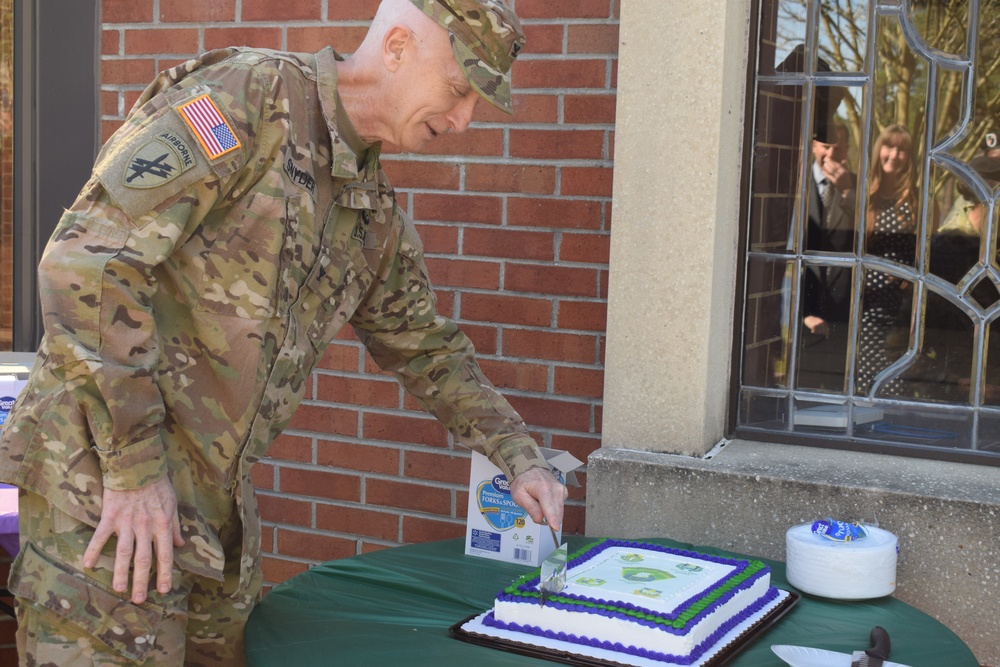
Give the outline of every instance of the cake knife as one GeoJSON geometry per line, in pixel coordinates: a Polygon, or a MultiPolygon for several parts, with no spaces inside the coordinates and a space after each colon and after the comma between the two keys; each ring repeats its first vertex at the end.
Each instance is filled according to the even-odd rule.
{"type": "MultiPolygon", "coordinates": [[[[793,667],[849,667],[860,664],[852,662],[853,656],[849,654],[807,647],[787,645],[772,645],[771,648],[774,653],[785,662],[793,667]]],[[[882,667],[909,667],[900,663],[888,661],[881,661],[882,667]]]]}
{"type": "Polygon", "coordinates": [[[852,654],[848,654],[806,647],[785,645],[772,645],[771,649],[780,658],[793,667],[908,667],[904,665],[886,660],[890,650],[890,644],[888,634],[882,627],[876,626],[871,633],[872,648],[862,651],[856,651],[852,654]]]}
{"type": "Polygon", "coordinates": [[[566,542],[560,545],[555,530],[549,525],[551,535],[557,548],[546,557],[541,566],[540,590],[541,594],[541,604],[544,605],[550,595],[560,592],[565,587],[566,577],[566,568],[568,557],[568,550],[566,542]]]}

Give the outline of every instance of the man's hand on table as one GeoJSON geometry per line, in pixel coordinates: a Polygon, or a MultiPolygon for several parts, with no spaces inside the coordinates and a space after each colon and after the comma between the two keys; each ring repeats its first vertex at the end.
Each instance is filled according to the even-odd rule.
{"type": "Polygon", "coordinates": [[[514,478],[510,487],[512,498],[518,505],[525,509],[534,521],[540,524],[546,522],[555,530],[561,530],[564,511],[564,502],[568,496],[568,489],[554,477],[547,469],[533,468],[514,478]]]}
{"type": "Polygon", "coordinates": [[[184,544],[180,529],[175,492],[169,478],[165,477],[143,488],[122,491],[104,490],[101,517],[95,532],[84,554],[84,566],[91,569],[95,566],[101,551],[112,535],[118,535],[113,574],[113,589],[120,593],[128,590],[130,564],[132,568],[132,601],[140,605],[146,598],[154,550],[156,561],[156,589],[161,593],[168,593],[172,584],[173,548],[184,544]]]}

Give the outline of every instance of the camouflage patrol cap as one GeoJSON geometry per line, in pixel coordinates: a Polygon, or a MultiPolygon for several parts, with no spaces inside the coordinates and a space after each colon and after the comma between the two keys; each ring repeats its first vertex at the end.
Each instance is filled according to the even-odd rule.
{"type": "Polygon", "coordinates": [[[514,61],[524,44],[524,35],[517,15],[501,0],[411,0],[415,5],[449,31],[449,35],[454,53],[470,83],[484,98],[503,111],[512,113],[510,82],[510,71],[514,61]]]}

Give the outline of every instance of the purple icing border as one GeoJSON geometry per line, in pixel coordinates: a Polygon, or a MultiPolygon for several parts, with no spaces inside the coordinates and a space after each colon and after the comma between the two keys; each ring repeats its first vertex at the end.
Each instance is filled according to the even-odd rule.
{"type": "MultiPolygon", "coordinates": [[[[737,593],[751,586],[762,576],[770,572],[770,567],[763,568],[715,600],[692,618],[681,628],[675,628],[671,623],[694,603],[702,599],[721,584],[713,584],[681,603],[670,612],[663,613],[622,601],[612,601],[571,594],[559,596],[572,601],[568,603],[552,599],[545,603],[560,609],[619,618],[650,627],[657,627],[672,634],[683,636],[704,617],[729,600],[737,593]],[[617,609],[596,609],[579,603],[595,604],[613,607],[617,609]],[[654,616],[657,620],[635,618],[635,614],[654,616]]],[[[570,559],[567,570],[586,562],[612,547],[633,548],[670,554],[733,566],[737,568],[726,580],[730,579],[744,572],[750,566],[750,561],[743,559],[728,558],[632,541],[618,540],[609,538],[592,546],[585,547],[576,558],[570,559]]],[[[527,597],[508,593],[509,587],[497,595],[497,600],[523,604],[536,604],[536,596],[527,597]]],[[[537,593],[540,577],[535,577],[516,586],[516,590],[525,593],[537,593]]]]}
{"type": "Polygon", "coordinates": [[[759,612],[778,597],[780,591],[772,585],[766,593],[742,611],[724,623],[700,644],[687,656],[668,654],[632,646],[564,633],[558,633],[535,626],[503,622],[496,619],[491,611],[481,620],[484,626],[543,637],[550,639],[622,653],[654,661],[685,665],[690,665],[699,659],[725,635],[738,625],[759,612]]]}

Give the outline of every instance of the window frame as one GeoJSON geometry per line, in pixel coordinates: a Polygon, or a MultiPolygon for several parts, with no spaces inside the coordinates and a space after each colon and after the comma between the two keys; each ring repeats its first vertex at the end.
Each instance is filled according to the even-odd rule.
{"type": "Polygon", "coordinates": [[[101,25],[99,0],[15,0],[14,5],[14,209],[14,296],[13,351],[35,351],[43,333],[35,266],[64,209],[70,205],[89,177],[100,144],[99,105],[101,25]],[[90,67],[67,67],[65,63],[89,63],[90,67]]]}

